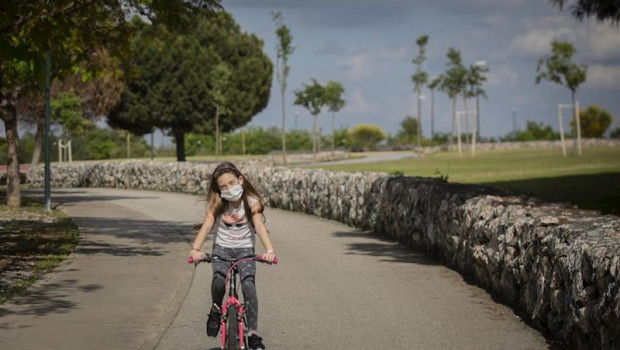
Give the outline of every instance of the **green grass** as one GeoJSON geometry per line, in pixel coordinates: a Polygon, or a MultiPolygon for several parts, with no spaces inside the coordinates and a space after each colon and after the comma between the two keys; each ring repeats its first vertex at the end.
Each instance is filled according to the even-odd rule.
{"type": "Polygon", "coordinates": [[[321,165],[319,168],[342,171],[376,171],[409,176],[438,177],[446,178],[450,182],[482,184],[529,194],[546,199],[570,202],[576,204],[581,208],[599,210],[604,213],[620,214],[620,147],[602,148],[583,148],[583,155],[579,157],[572,155],[563,158],[559,149],[531,149],[478,151],[476,158],[472,158],[468,153],[464,153],[461,159],[456,152],[445,152],[433,154],[418,158],[411,158],[395,161],[339,165],[321,165]]]}

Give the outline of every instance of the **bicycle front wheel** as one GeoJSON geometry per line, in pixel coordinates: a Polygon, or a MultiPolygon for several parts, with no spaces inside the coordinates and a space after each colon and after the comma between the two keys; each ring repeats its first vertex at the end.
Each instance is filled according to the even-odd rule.
{"type": "Polygon", "coordinates": [[[238,325],[238,312],[237,308],[233,306],[228,308],[227,324],[226,326],[227,330],[226,349],[229,350],[240,350],[238,336],[239,338],[238,325]]]}

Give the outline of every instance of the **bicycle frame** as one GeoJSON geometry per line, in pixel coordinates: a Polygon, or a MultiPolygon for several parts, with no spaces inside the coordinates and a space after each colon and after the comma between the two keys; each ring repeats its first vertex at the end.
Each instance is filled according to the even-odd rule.
{"type": "MultiPolygon", "coordinates": [[[[237,323],[238,345],[239,349],[246,350],[245,333],[245,308],[243,303],[239,300],[237,290],[237,265],[246,260],[253,260],[268,263],[259,256],[253,255],[238,259],[224,259],[214,255],[207,255],[203,261],[211,262],[214,260],[227,261],[232,263],[227,273],[225,284],[228,290],[227,293],[228,297],[222,305],[222,317],[220,326],[221,340],[221,349],[226,349],[227,340],[228,340],[227,328],[229,315],[229,311],[231,307],[236,309],[237,323]]],[[[190,257],[187,262],[197,265],[201,261],[195,261],[190,257]]],[[[277,257],[272,264],[278,264],[277,257]]]]}
{"type": "Polygon", "coordinates": [[[239,349],[245,349],[245,311],[243,303],[241,303],[238,297],[236,285],[236,277],[238,272],[237,265],[243,261],[250,259],[254,259],[254,256],[242,258],[236,261],[230,267],[226,277],[226,285],[228,289],[228,297],[222,305],[222,316],[220,329],[221,335],[221,349],[225,349],[228,335],[227,332],[227,326],[229,314],[228,313],[230,307],[234,307],[238,310],[236,314],[237,318],[239,349]]]}

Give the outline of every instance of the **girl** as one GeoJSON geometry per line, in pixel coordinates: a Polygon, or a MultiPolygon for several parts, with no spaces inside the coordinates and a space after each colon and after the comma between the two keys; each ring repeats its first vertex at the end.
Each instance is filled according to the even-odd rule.
{"type": "MultiPolygon", "coordinates": [[[[225,162],[218,165],[212,174],[207,198],[208,203],[206,215],[194,241],[190,255],[196,260],[204,259],[205,255],[200,249],[211,229],[215,226],[215,234],[213,250],[213,254],[226,258],[241,258],[254,254],[255,238],[257,234],[266,250],[263,258],[269,262],[273,262],[276,254],[267,229],[264,224],[263,205],[259,196],[254,188],[233,164],[229,162],[225,162]]],[[[251,350],[266,349],[257,333],[257,320],[258,302],[256,293],[255,280],[256,262],[252,260],[247,260],[239,264],[240,278],[244,299],[248,304],[246,311],[248,329],[248,344],[251,350]]],[[[216,337],[220,329],[221,314],[220,310],[225,292],[225,277],[231,263],[215,260],[212,264],[213,270],[213,277],[211,290],[213,303],[207,322],[207,336],[216,337]]]]}

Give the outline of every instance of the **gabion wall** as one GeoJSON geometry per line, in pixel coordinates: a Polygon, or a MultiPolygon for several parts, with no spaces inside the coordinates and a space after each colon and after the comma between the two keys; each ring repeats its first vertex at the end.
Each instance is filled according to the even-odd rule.
{"type": "MultiPolygon", "coordinates": [[[[602,216],[596,212],[580,210],[566,204],[545,202],[478,186],[445,183],[437,179],[406,177],[392,177],[379,173],[350,173],[244,165],[240,163],[239,168],[253,183],[272,207],[301,212],[334,220],[398,240],[403,244],[426,249],[476,283],[525,313],[535,327],[577,349],[620,349],[620,219],[614,215],[602,216]]],[[[70,164],[55,164],[52,168],[52,187],[112,187],[205,194],[214,164],[172,163],[132,161],[70,164]]],[[[32,186],[43,187],[43,167],[29,169],[27,179],[32,186]]]]}

